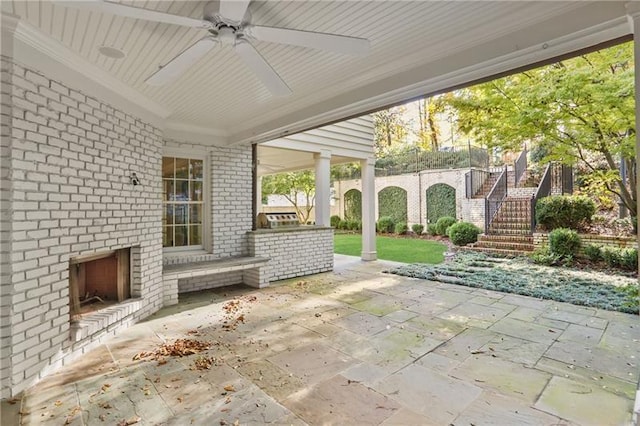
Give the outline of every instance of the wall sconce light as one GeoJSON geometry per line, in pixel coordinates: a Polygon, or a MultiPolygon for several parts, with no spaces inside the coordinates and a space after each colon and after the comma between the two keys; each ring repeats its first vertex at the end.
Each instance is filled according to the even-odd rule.
{"type": "Polygon", "coordinates": [[[130,179],[132,185],[136,186],[140,184],[140,181],[135,172],[131,174],[130,179]]]}

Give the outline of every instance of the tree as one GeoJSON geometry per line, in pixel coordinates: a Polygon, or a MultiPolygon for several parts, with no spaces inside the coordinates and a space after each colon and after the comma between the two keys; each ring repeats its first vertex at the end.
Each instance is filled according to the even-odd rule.
{"type": "Polygon", "coordinates": [[[310,213],[314,206],[315,202],[315,178],[313,173],[309,169],[304,171],[291,172],[272,175],[264,176],[262,180],[262,196],[264,197],[273,194],[284,196],[293,206],[298,216],[300,223],[307,224],[309,220],[310,213]]]}
{"type": "Polygon", "coordinates": [[[438,115],[445,112],[448,100],[451,94],[444,94],[422,99],[417,101],[418,115],[418,127],[416,131],[416,135],[418,139],[418,143],[422,148],[427,150],[436,151],[440,148],[441,140],[441,132],[438,115]]]}
{"type": "Polygon", "coordinates": [[[403,141],[406,137],[408,124],[404,117],[405,107],[401,106],[385,109],[372,114],[374,119],[374,137],[376,152],[384,152],[389,150],[395,144],[403,141]]]}
{"type": "Polygon", "coordinates": [[[619,198],[633,215],[637,215],[636,190],[634,72],[632,43],[626,43],[536,69],[513,75],[455,92],[451,104],[457,110],[459,126],[463,131],[489,146],[518,151],[524,142],[537,145],[539,153],[543,151],[545,160],[583,167],[588,173],[588,179],[619,198]],[[618,175],[618,158],[627,165],[628,179],[625,183],[618,175]]]}

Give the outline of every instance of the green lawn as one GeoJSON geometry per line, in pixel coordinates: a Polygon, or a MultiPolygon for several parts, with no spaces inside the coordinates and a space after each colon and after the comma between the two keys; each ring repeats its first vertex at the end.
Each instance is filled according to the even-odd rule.
{"type": "MultiPolygon", "coordinates": [[[[444,253],[447,247],[443,244],[435,241],[422,239],[385,237],[377,236],[377,255],[378,259],[410,263],[421,263],[434,264],[441,263],[444,259],[444,253]]],[[[361,234],[335,234],[334,241],[334,252],[338,254],[357,256],[361,255],[361,234]]]]}

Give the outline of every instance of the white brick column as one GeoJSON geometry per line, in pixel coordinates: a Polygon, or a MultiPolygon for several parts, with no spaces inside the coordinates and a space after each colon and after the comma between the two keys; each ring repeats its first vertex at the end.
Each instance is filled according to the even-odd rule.
{"type": "Polygon", "coordinates": [[[377,259],[376,242],[376,225],[375,221],[376,213],[375,206],[376,202],[375,179],[375,158],[372,157],[362,161],[361,160],[362,183],[362,249],[361,256],[362,260],[371,261],[377,259]]]}
{"type": "Polygon", "coordinates": [[[12,128],[13,104],[12,95],[14,32],[18,23],[18,18],[9,15],[1,14],[1,35],[0,39],[2,56],[0,86],[1,125],[0,130],[0,274],[0,379],[1,386],[0,398],[9,398],[11,394],[10,384],[11,372],[11,354],[13,343],[11,326],[13,310],[12,285],[11,279],[12,273],[11,255],[12,251],[12,223],[11,219],[12,205],[12,185],[11,154],[13,142],[12,137],[12,128]]]}
{"type": "Polygon", "coordinates": [[[315,161],[315,224],[319,226],[330,226],[330,167],[331,151],[323,150],[319,153],[314,155],[315,161]]]}

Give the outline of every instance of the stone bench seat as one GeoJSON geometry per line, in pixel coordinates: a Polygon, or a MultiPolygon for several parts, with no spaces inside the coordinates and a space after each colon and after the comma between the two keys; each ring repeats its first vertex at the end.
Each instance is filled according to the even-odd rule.
{"type": "Polygon", "coordinates": [[[269,283],[268,278],[263,269],[270,259],[262,257],[230,257],[220,259],[164,265],[163,270],[163,278],[164,294],[163,301],[165,306],[176,304],[178,301],[178,280],[217,274],[221,274],[242,271],[242,282],[247,285],[257,288],[267,287],[269,283]]]}

